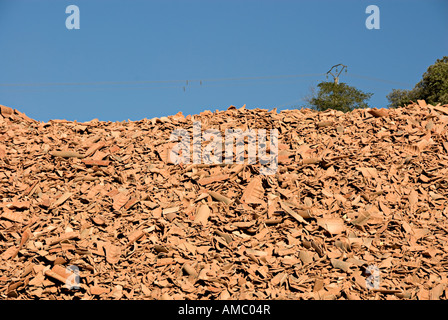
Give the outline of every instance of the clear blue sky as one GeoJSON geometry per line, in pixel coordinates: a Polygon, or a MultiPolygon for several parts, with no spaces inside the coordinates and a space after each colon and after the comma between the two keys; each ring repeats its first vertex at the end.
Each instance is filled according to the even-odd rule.
{"type": "Polygon", "coordinates": [[[372,107],[387,107],[386,95],[394,88],[412,88],[431,64],[448,53],[448,0],[368,0],[344,0],[338,1],[312,0],[184,0],[180,1],[96,0],[0,0],[0,103],[17,109],[38,120],[61,119],[87,121],[95,118],[106,121],[136,120],[174,114],[181,110],[184,114],[196,114],[204,110],[225,110],[229,105],[281,109],[304,104],[302,100],[325,76],[315,76],[268,79],[272,76],[324,74],[334,65],[340,63],[348,65],[348,74],[342,73],[340,81],[374,94],[370,101],[372,107]],[[380,30],[368,30],[365,25],[366,7],[372,3],[380,8],[380,30]],[[80,12],[80,30],[68,30],[65,25],[67,5],[78,5],[80,12]],[[167,80],[190,80],[188,85],[183,81],[138,83],[138,81],[162,81],[167,80]],[[260,77],[260,79],[220,80],[218,79],[260,77]],[[50,83],[63,85],[42,85],[50,83]],[[80,83],[85,85],[64,85],[80,83]],[[117,84],[106,82],[125,82],[117,84]]]}

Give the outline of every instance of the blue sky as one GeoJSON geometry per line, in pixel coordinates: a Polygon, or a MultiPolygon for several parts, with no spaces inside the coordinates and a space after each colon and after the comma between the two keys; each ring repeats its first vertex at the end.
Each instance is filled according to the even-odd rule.
{"type": "Polygon", "coordinates": [[[333,65],[341,63],[348,66],[348,72],[341,74],[340,81],[374,94],[369,102],[372,107],[387,107],[386,95],[394,88],[412,88],[431,64],[448,53],[448,0],[368,0],[343,0],[337,1],[313,0],[146,0],[69,0],[0,0],[0,104],[20,110],[36,120],[62,119],[84,121],[96,118],[107,121],[137,120],[175,114],[181,110],[184,114],[196,114],[204,110],[226,110],[229,105],[285,109],[304,104],[303,98],[321,81],[325,80],[325,74],[333,65]],[[67,30],[65,23],[67,16],[65,10],[68,5],[78,5],[80,12],[80,30],[67,30]],[[380,8],[380,30],[366,29],[366,7],[372,4],[380,8]],[[274,77],[286,75],[307,75],[302,77],[274,77]]]}

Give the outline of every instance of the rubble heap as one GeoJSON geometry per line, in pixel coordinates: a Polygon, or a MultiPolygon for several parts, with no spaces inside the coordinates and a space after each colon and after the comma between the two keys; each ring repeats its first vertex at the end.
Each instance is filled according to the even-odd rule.
{"type": "Polygon", "coordinates": [[[447,138],[448,106],[432,106],[421,100],[406,107],[394,109],[359,109],[346,113],[330,110],[322,112],[307,109],[282,111],[231,107],[225,111],[206,111],[194,116],[178,114],[160,118],[118,122],[52,120],[46,123],[33,120],[16,110],[1,105],[0,133],[0,295],[2,299],[393,299],[448,299],[448,254],[445,249],[448,239],[448,142],[447,138]],[[169,161],[170,134],[180,127],[192,133],[193,121],[200,121],[203,129],[279,129],[278,170],[274,175],[260,175],[260,164],[174,164],[169,161]]]}

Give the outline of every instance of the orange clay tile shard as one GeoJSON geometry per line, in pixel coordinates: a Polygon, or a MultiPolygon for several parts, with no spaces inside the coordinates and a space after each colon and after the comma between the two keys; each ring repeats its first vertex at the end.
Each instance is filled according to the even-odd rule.
{"type": "Polygon", "coordinates": [[[49,245],[53,245],[63,241],[74,239],[79,237],[79,233],[77,232],[69,232],[62,234],[62,235],[51,238],[47,241],[49,245]]]}
{"type": "Polygon", "coordinates": [[[229,179],[230,175],[228,174],[222,174],[224,175],[213,176],[205,178],[199,179],[197,182],[202,185],[207,185],[216,182],[218,182],[229,179]]]}
{"type": "Polygon", "coordinates": [[[72,278],[76,275],[72,271],[59,265],[55,265],[54,267],[45,271],[44,274],[49,277],[53,279],[57,280],[66,285],[70,285],[72,281],[72,278]]]}
{"type": "Polygon", "coordinates": [[[137,230],[133,232],[128,236],[129,245],[135,242],[141,238],[145,235],[145,232],[142,230],[137,230]]]}
{"type": "Polygon", "coordinates": [[[225,203],[225,204],[230,205],[232,203],[232,199],[230,199],[216,192],[212,191],[207,191],[208,194],[213,198],[218,201],[225,203]]]}
{"type": "Polygon", "coordinates": [[[102,148],[106,145],[105,142],[101,141],[100,141],[96,143],[95,143],[91,146],[89,148],[85,153],[84,156],[87,157],[94,154],[97,151],[102,148]]]}
{"type": "Polygon", "coordinates": [[[0,216],[0,218],[6,219],[15,222],[20,223],[24,223],[24,217],[23,213],[13,211],[6,208],[3,208],[3,212],[0,216]]]}
{"type": "Polygon", "coordinates": [[[281,208],[287,213],[299,222],[301,223],[308,224],[308,223],[301,215],[297,213],[286,204],[285,202],[281,201],[280,204],[281,204],[281,208]]]}
{"type": "Polygon", "coordinates": [[[57,207],[61,205],[66,201],[72,196],[72,193],[70,192],[66,192],[60,196],[54,203],[52,203],[50,207],[53,208],[57,207]]]}
{"type": "Polygon", "coordinates": [[[13,209],[28,209],[30,206],[30,202],[28,201],[17,201],[13,202],[0,204],[8,208],[13,209]]]}
{"type": "Polygon", "coordinates": [[[51,151],[50,154],[55,157],[72,158],[84,158],[84,155],[81,155],[80,153],[72,151],[51,151]]]}
{"type": "Polygon", "coordinates": [[[111,163],[110,162],[109,160],[95,160],[83,159],[82,162],[87,165],[92,166],[96,165],[97,166],[107,166],[111,163]]]}
{"type": "Polygon", "coordinates": [[[6,156],[6,147],[4,145],[0,144],[0,158],[5,158],[6,156]]]}
{"type": "Polygon", "coordinates": [[[161,144],[158,148],[157,146],[157,152],[160,158],[163,162],[167,164],[171,164],[175,163],[175,159],[172,156],[172,152],[171,152],[173,148],[176,144],[174,143],[166,143],[162,145],[161,144]]]}
{"type": "Polygon", "coordinates": [[[317,219],[316,220],[318,225],[325,229],[327,231],[331,234],[339,234],[346,230],[345,224],[343,219],[339,218],[319,218],[317,219]]]}
{"type": "Polygon", "coordinates": [[[130,197],[124,192],[118,192],[117,194],[113,196],[113,209],[117,211],[119,210],[129,201],[130,197]]]}
{"type": "Polygon", "coordinates": [[[88,289],[90,290],[90,294],[95,295],[100,295],[109,293],[111,291],[108,288],[100,286],[92,286],[88,289]]]}
{"type": "Polygon", "coordinates": [[[208,110],[195,115],[171,115],[137,121],[105,122],[95,119],[82,123],[64,120],[36,121],[11,107],[0,106],[0,294],[3,299],[28,300],[136,300],[140,299],[175,300],[305,300],[322,299],[345,300],[447,300],[448,186],[448,105],[434,105],[421,100],[402,108],[386,109],[358,109],[345,113],[334,110],[318,111],[307,109],[278,111],[235,107],[213,112],[208,110]],[[175,144],[169,140],[174,129],[183,129],[194,139],[194,121],[201,122],[201,130],[219,130],[223,138],[226,129],[278,129],[278,169],[271,175],[262,175],[258,157],[250,164],[248,149],[242,155],[245,163],[206,164],[198,163],[175,164],[169,152],[175,144]],[[70,289],[68,285],[78,275],[79,289],[70,289]]]}
{"type": "Polygon", "coordinates": [[[368,111],[368,112],[375,117],[384,117],[388,115],[388,110],[383,108],[379,109],[374,108],[368,111]]]}
{"type": "Polygon", "coordinates": [[[240,199],[243,202],[248,204],[259,203],[263,203],[264,190],[261,179],[258,177],[254,177],[251,181],[246,187],[240,199]]]}
{"type": "Polygon", "coordinates": [[[6,106],[0,105],[0,112],[3,117],[8,118],[12,116],[14,112],[12,108],[6,106]]]}
{"type": "Polygon", "coordinates": [[[106,255],[106,259],[110,264],[114,264],[118,263],[120,258],[121,252],[121,248],[118,246],[108,243],[105,246],[106,255]]]}
{"type": "Polygon", "coordinates": [[[195,218],[194,221],[195,223],[202,224],[203,226],[207,224],[211,213],[210,209],[207,205],[203,204],[201,205],[200,205],[196,212],[195,218]]]}

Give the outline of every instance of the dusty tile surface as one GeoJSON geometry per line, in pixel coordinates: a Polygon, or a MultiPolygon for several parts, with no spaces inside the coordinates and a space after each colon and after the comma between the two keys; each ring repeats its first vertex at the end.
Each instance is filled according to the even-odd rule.
{"type": "Polygon", "coordinates": [[[83,123],[58,120],[39,122],[12,108],[0,106],[0,299],[272,299],[447,299],[448,183],[448,142],[447,138],[448,106],[433,106],[419,101],[405,108],[358,110],[345,114],[336,111],[318,112],[307,110],[278,111],[231,107],[225,111],[206,111],[194,116],[177,115],[131,122],[103,122],[96,120],[83,123]],[[260,165],[239,164],[217,165],[195,164],[174,165],[169,161],[170,135],[174,129],[183,128],[192,133],[193,120],[202,122],[202,130],[216,129],[222,132],[228,128],[279,129],[279,166],[276,175],[260,176],[260,165]]]}

